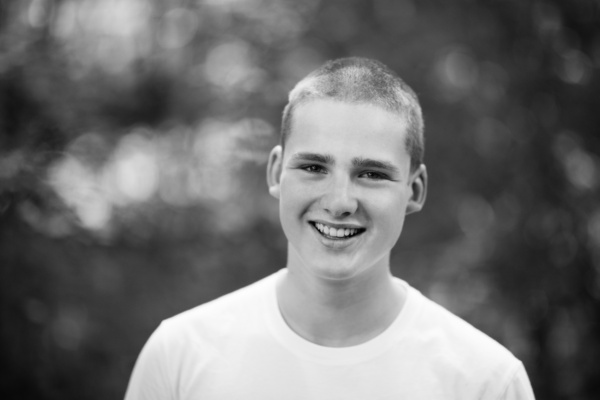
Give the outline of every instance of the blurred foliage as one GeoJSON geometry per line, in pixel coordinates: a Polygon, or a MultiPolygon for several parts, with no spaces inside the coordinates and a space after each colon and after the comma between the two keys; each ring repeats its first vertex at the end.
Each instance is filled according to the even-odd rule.
{"type": "Polygon", "coordinates": [[[595,0],[546,1],[278,0],[3,0],[0,4],[0,395],[4,399],[122,398],[137,353],[160,320],[266,276],[285,265],[285,240],[279,226],[276,201],[268,197],[263,177],[267,153],[277,140],[281,112],[292,84],[326,59],[351,55],[376,57],[394,69],[419,93],[425,112],[430,190],[426,210],[410,218],[392,258],[394,273],[505,344],[525,362],[538,399],[596,399],[600,397],[600,157],[600,4],[595,0]]]}

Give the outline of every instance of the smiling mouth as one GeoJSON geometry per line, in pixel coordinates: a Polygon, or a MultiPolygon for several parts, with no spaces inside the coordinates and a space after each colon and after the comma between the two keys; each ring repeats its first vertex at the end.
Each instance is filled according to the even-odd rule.
{"type": "Polygon", "coordinates": [[[363,228],[337,228],[329,226],[325,224],[310,221],[310,224],[324,237],[329,239],[340,240],[348,239],[356,236],[361,234],[367,230],[363,228]]]}

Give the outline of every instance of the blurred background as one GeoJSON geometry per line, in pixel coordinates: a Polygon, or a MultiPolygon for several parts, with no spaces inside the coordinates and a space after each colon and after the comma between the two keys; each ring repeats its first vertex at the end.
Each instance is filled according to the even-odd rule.
{"type": "Polygon", "coordinates": [[[267,153],[278,140],[281,110],[294,83],[327,59],[352,55],[375,57],[399,73],[421,97],[426,123],[426,161],[430,177],[429,200],[423,212],[409,217],[392,259],[394,273],[507,346],[525,363],[538,399],[599,399],[600,395],[600,2],[593,0],[552,1],[334,0],[1,0],[0,5],[0,397],[4,399],[118,399],[123,397],[129,376],[142,345],[161,320],[259,279],[284,266],[286,241],[280,228],[276,201],[268,196],[264,179],[267,153]]]}

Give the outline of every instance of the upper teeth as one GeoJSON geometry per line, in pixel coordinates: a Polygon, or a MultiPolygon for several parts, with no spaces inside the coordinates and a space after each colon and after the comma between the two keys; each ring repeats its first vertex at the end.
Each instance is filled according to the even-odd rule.
{"type": "Polygon", "coordinates": [[[316,223],[315,225],[319,231],[329,236],[336,237],[340,237],[351,236],[357,233],[359,229],[349,228],[343,228],[337,229],[320,223],[316,223]]]}

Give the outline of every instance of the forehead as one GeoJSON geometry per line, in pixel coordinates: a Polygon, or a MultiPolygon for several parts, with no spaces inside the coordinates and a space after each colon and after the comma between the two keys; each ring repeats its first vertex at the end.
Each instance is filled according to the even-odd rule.
{"type": "Polygon", "coordinates": [[[405,118],[376,105],[365,103],[349,103],[326,99],[318,99],[299,105],[295,111],[292,119],[291,134],[285,146],[292,151],[312,151],[319,150],[342,157],[369,157],[388,158],[400,163],[409,157],[406,148],[407,122],[405,118]]]}

